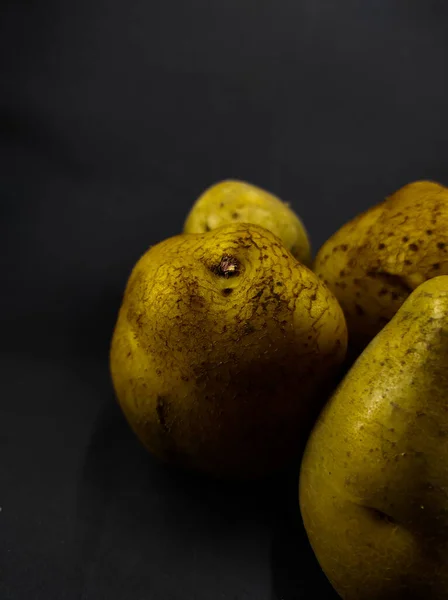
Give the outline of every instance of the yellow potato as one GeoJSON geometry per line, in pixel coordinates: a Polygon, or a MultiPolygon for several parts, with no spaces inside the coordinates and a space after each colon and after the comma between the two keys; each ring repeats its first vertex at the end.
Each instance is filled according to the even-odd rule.
{"type": "Polygon", "coordinates": [[[323,410],[310,435],[302,461],[299,492],[301,512],[311,545],[324,571],[343,600],[445,600],[448,595],[448,276],[440,276],[425,282],[412,293],[389,323],[367,346],[323,410]]]}
{"type": "Polygon", "coordinates": [[[393,316],[408,296],[416,287],[429,278],[448,273],[448,189],[436,183],[425,181],[418,181],[405,186],[381,203],[361,214],[340,228],[319,250],[313,267],[318,277],[326,283],[336,296],[344,311],[349,332],[349,342],[363,348],[393,316]]]}
{"type": "Polygon", "coordinates": [[[118,400],[131,427],[148,450],[160,459],[220,476],[250,477],[266,473],[284,465],[306,437],[319,405],[322,387],[345,359],[347,333],[343,313],[334,297],[312,272],[293,257],[274,234],[260,226],[237,223],[226,225],[205,234],[181,234],[155,245],[136,264],[128,282],[112,340],[110,359],[112,379],[118,400]]]}
{"type": "Polygon", "coordinates": [[[311,266],[311,255],[310,244],[306,230],[301,220],[291,209],[287,204],[272,194],[256,186],[241,181],[227,180],[218,183],[207,189],[199,198],[193,206],[186,220],[184,227],[184,233],[203,233],[229,223],[247,222],[262,226],[271,231],[280,238],[288,250],[301,262],[307,266],[311,266]]]}

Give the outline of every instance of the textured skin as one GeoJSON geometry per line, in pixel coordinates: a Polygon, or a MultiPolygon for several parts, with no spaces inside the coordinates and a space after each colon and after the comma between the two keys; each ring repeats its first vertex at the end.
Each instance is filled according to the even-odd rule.
{"type": "Polygon", "coordinates": [[[424,281],[435,276],[448,274],[448,189],[436,183],[425,181],[408,184],[380,204],[361,214],[338,230],[320,249],[314,262],[314,271],[330,288],[337,297],[346,316],[350,342],[360,348],[364,347],[392,317],[411,292],[424,281]]]}
{"type": "Polygon", "coordinates": [[[242,477],[261,474],[282,465],[309,431],[311,415],[319,410],[317,393],[321,385],[344,360],[347,335],[343,313],[334,297],[312,272],[297,261],[271,232],[256,225],[232,224],[206,234],[184,234],[169,239],[153,247],[138,261],[129,279],[111,344],[111,373],[118,400],[133,430],[148,449],[161,459],[218,475],[242,477]],[[219,271],[224,257],[230,257],[238,263],[237,272],[227,277],[219,271]]]}
{"type": "Polygon", "coordinates": [[[299,497],[303,520],[312,546],[323,569],[337,591],[346,600],[447,599],[448,593],[448,276],[430,279],[412,293],[390,322],[365,349],[322,412],[309,438],[302,462],[299,497]]]}
{"type": "Polygon", "coordinates": [[[186,220],[184,227],[184,233],[203,233],[232,222],[244,222],[251,223],[265,227],[279,237],[288,250],[301,262],[307,266],[311,266],[311,253],[310,244],[306,230],[300,218],[290,209],[288,205],[272,194],[256,186],[240,181],[226,180],[212,186],[203,193],[193,206],[186,220]]]}

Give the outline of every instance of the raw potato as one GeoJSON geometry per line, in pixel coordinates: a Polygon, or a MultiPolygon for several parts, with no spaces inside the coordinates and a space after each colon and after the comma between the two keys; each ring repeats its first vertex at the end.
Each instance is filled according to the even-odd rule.
{"type": "Polygon", "coordinates": [[[240,181],[226,180],[213,185],[202,194],[193,206],[186,220],[184,227],[184,233],[203,233],[232,222],[245,222],[260,225],[271,231],[281,239],[289,251],[301,262],[307,266],[311,266],[311,254],[310,245],[307,233],[301,220],[289,207],[286,203],[270,193],[256,186],[240,181]]]}
{"type": "Polygon", "coordinates": [[[366,348],[322,412],[309,438],[303,459],[300,478],[300,503],[303,520],[313,549],[324,571],[341,597],[346,600],[442,600],[448,597],[448,276],[428,280],[412,293],[389,323],[366,348]]]}
{"type": "Polygon", "coordinates": [[[328,240],[319,251],[314,264],[314,271],[331,289],[339,301],[346,316],[350,342],[362,349],[393,316],[411,292],[424,281],[435,276],[448,274],[448,189],[436,183],[425,181],[408,184],[380,204],[363,213],[345,225],[328,240]]]}
{"type": "Polygon", "coordinates": [[[312,272],[293,257],[274,234],[257,225],[231,224],[205,234],[184,234],[169,239],[151,248],[137,263],[128,282],[112,341],[110,360],[112,377],[118,400],[133,430],[150,452],[166,461],[219,476],[249,477],[263,474],[282,466],[305,438],[320,407],[319,390],[342,362],[346,353],[347,333],[343,313],[334,297],[312,272]]]}

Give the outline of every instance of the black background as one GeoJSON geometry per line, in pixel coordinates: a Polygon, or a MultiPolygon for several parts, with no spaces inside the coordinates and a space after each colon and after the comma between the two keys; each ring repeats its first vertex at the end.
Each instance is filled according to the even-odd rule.
{"type": "Polygon", "coordinates": [[[179,231],[194,199],[209,185],[228,176],[252,181],[288,200],[305,221],[315,249],[345,221],[411,180],[429,178],[448,184],[448,7],[441,1],[217,0],[80,0],[73,2],[38,0],[9,2],[1,7],[0,54],[1,58],[0,323],[0,600],[94,600],[293,600],[318,597],[335,598],[308,546],[298,515],[296,474],[255,485],[219,485],[160,467],[138,447],[114,402],[108,372],[108,346],[125,281],[134,262],[148,246],[179,231]]]}

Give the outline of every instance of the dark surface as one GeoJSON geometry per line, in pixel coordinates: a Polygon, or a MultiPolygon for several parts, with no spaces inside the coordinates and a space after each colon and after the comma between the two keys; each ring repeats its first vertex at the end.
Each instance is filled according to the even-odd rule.
{"type": "Polygon", "coordinates": [[[221,178],[238,177],[264,186],[290,202],[306,221],[315,249],[346,220],[409,181],[428,177],[448,184],[447,4],[443,2],[345,1],[192,0],[188,2],[80,0],[75,3],[45,0],[8,3],[1,8],[1,234],[0,507],[0,600],[122,599],[131,600],[296,600],[300,598],[335,598],[309,549],[298,515],[296,474],[251,486],[219,485],[160,467],[139,448],[113,400],[107,365],[108,344],[126,278],[135,260],[149,245],[178,232],[192,202],[203,189],[221,178]]]}

